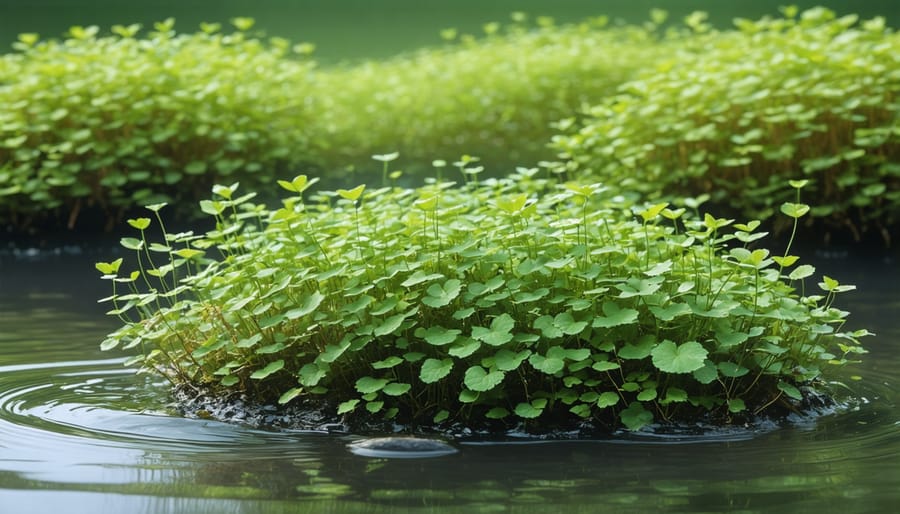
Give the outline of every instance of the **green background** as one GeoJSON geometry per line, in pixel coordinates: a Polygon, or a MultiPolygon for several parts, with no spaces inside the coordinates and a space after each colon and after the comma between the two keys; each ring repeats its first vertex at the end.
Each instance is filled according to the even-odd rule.
{"type": "MultiPolygon", "coordinates": [[[[286,37],[296,42],[307,41],[315,43],[319,59],[329,63],[344,59],[383,58],[420,46],[438,44],[440,29],[451,27],[470,32],[479,31],[482,24],[492,21],[507,21],[512,11],[523,11],[533,15],[550,15],[561,21],[575,21],[589,16],[604,15],[632,22],[647,20],[650,8],[662,8],[679,18],[695,10],[708,10],[712,22],[719,27],[728,27],[734,16],[757,18],[766,14],[776,14],[779,6],[789,4],[791,0],[709,0],[697,1],[675,0],[452,0],[140,0],[0,0],[0,48],[7,49],[18,33],[35,31],[45,38],[61,36],[71,25],[98,25],[106,31],[113,24],[142,23],[145,27],[171,16],[177,19],[176,29],[191,33],[201,21],[224,22],[235,16],[251,16],[257,20],[257,27],[269,35],[286,37]]],[[[823,2],[809,1],[792,2],[802,8],[823,5],[843,14],[856,13],[866,18],[882,14],[894,28],[900,20],[900,0],[832,1],[823,2]]]]}

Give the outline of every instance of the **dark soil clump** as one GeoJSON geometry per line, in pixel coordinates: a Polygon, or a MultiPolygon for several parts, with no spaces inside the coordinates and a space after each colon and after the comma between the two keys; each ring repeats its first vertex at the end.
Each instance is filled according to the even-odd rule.
{"type": "MultiPolygon", "coordinates": [[[[206,419],[239,424],[257,429],[349,433],[364,435],[405,433],[409,434],[434,435],[454,439],[466,438],[489,439],[521,438],[540,439],[603,439],[620,435],[613,420],[583,419],[562,415],[537,423],[506,423],[494,420],[485,420],[477,425],[448,424],[406,425],[378,417],[358,414],[337,416],[337,404],[324,398],[299,398],[286,405],[262,404],[241,393],[221,393],[208,388],[182,384],[173,389],[174,409],[184,417],[206,419]]],[[[809,387],[801,387],[804,397],[800,402],[784,402],[769,407],[763,414],[755,415],[749,412],[728,416],[706,414],[693,421],[680,420],[653,424],[635,434],[664,437],[691,438],[718,437],[725,433],[735,436],[737,431],[746,431],[748,435],[774,430],[780,427],[807,423],[819,417],[840,411],[846,405],[809,387]]]]}

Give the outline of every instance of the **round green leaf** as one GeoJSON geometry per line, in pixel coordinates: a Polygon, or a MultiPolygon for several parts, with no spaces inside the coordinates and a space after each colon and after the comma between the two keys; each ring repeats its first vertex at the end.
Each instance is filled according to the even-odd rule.
{"type": "Polygon", "coordinates": [[[284,368],[286,362],[282,359],[280,359],[270,363],[262,369],[256,371],[250,375],[250,378],[258,380],[263,379],[279,371],[284,368]]]}
{"type": "Polygon", "coordinates": [[[547,399],[536,399],[529,403],[521,402],[515,408],[515,414],[521,418],[526,419],[533,419],[539,417],[547,403],[547,399]]]}
{"type": "Polygon", "coordinates": [[[435,383],[448,375],[452,369],[453,365],[453,361],[449,358],[440,360],[432,358],[429,358],[424,361],[420,370],[419,378],[423,382],[427,384],[435,383]]]}
{"type": "Polygon", "coordinates": [[[408,392],[411,388],[411,384],[405,383],[394,382],[385,386],[382,390],[383,393],[389,396],[400,396],[408,392]]]}
{"type": "Polygon", "coordinates": [[[496,370],[488,371],[481,367],[476,365],[469,368],[466,372],[464,378],[464,383],[466,387],[473,391],[480,392],[489,391],[501,383],[505,375],[504,371],[496,370]]]}
{"type": "Polygon", "coordinates": [[[679,345],[669,340],[664,340],[655,347],[651,352],[653,364],[661,371],[669,373],[689,373],[703,367],[706,358],[708,354],[707,350],[698,342],[692,341],[679,345]]]}
{"type": "Polygon", "coordinates": [[[366,376],[361,378],[356,381],[355,387],[358,392],[362,394],[367,394],[376,392],[382,389],[389,382],[385,379],[378,379],[366,376]]]}
{"type": "Polygon", "coordinates": [[[653,414],[644,408],[641,402],[635,401],[628,405],[628,407],[620,412],[620,419],[625,427],[629,430],[634,431],[639,429],[653,422],[653,414]]]}

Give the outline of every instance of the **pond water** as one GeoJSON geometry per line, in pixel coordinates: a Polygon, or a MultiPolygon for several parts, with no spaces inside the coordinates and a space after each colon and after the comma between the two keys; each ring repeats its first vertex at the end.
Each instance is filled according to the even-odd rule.
{"type": "Polygon", "coordinates": [[[84,250],[68,246],[55,251],[0,251],[0,513],[255,513],[330,512],[403,513],[407,512],[468,513],[618,512],[869,513],[895,512],[900,502],[900,305],[899,255],[817,260],[818,269],[861,288],[841,304],[852,312],[851,325],[876,331],[863,364],[846,372],[863,376],[863,381],[848,383],[859,400],[853,408],[817,420],[755,432],[736,429],[705,438],[622,436],[590,441],[453,441],[458,453],[430,459],[381,459],[355,455],[347,448],[358,436],[299,432],[270,432],[206,420],[179,418],[168,411],[168,384],[123,367],[123,355],[99,352],[98,343],[116,325],[94,301],[107,293],[92,265],[97,259],[108,260],[112,250],[84,250]]]}

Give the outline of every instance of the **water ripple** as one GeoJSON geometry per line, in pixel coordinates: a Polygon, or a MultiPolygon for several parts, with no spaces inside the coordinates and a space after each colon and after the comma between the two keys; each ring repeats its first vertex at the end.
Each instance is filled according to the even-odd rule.
{"type": "Polygon", "coordinates": [[[148,454],[163,452],[174,460],[183,459],[192,461],[227,457],[233,453],[240,453],[242,459],[257,459],[275,456],[305,456],[310,448],[296,434],[269,432],[213,421],[186,419],[165,413],[167,387],[122,367],[121,359],[0,366],[0,471],[23,472],[46,479],[67,481],[84,479],[85,468],[100,468],[141,466],[148,454]]]}

